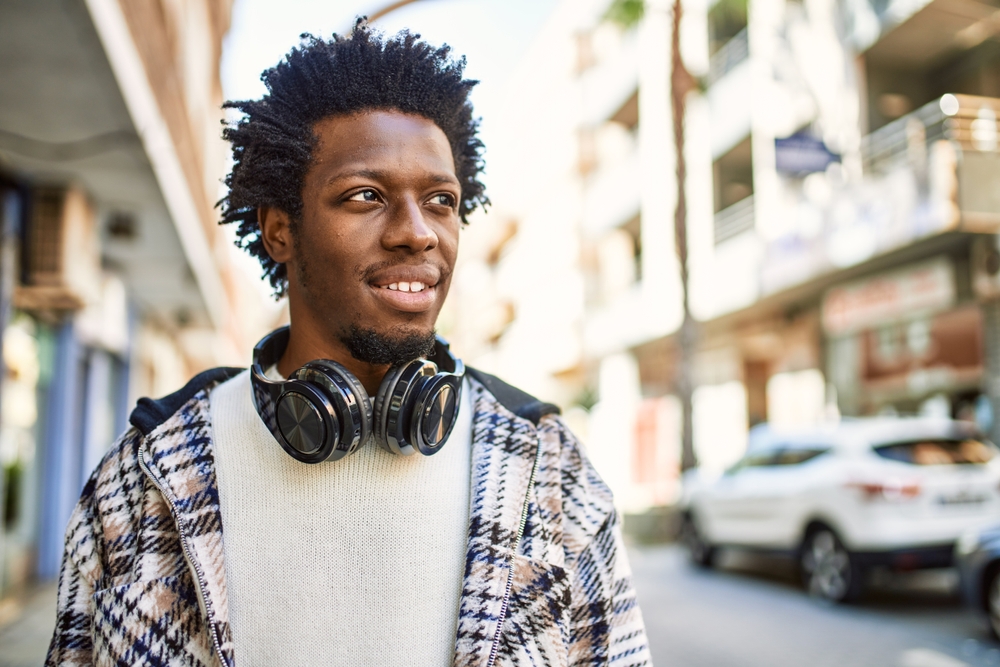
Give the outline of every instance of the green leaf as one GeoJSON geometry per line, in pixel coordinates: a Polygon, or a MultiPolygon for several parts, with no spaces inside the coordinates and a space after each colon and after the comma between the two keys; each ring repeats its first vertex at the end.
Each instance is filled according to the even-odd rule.
{"type": "Polygon", "coordinates": [[[625,28],[629,28],[633,27],[639,23],[643,17],[645,9],[645,4],[644,0],[614,0],[605,14],[604,18],[620,25],[625,28]]]}

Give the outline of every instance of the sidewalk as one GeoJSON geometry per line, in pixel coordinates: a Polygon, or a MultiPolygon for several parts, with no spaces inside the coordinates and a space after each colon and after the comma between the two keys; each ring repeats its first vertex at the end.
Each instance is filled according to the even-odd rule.
{"type": "MultiPolygon", "coordinates": [[[[8,613],[3,613],[3,625],[0,625],[0,667],[40,667],[43,663],[55,621],[56,585],[52,583],[35,589],[21,600],[5,603],[15,606],[8,619],[8,613]]],[[[5,607],[0,612],[8,612],[9,608],[5,607]]]]}

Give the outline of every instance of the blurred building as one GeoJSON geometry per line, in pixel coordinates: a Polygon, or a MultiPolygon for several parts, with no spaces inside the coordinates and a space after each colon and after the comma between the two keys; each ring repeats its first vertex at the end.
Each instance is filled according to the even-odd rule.
{"type": "MultiPolygon", "coordinates": [[[[993,5],[972,0],[861,0],[839,3],[822,0],[693,0],[686,3],[680,42],[687,67],[704,85],[690,96],[686,124],[688,219],[692,310],[700,323],[694,412],[695,450],[703,464],[720,469],[743,453],[749,428],[761,422],[791,427],[843,415],[925,413],[975,419],[1000,440],[1000,256],[1000,162],[997,115],[1000,111],[1000,49],[993,5]]],[[[611,2],[568,0],[559,5],[511,85],[506,141],[489,149],[495,212],[490,231],[469,231],[466,266],[474,287],[468,305],[482,331],[465,330],[477,362],[571,408],[597,463],[626,511],[671,501],[675,492],[680,413],[674,396],[680,299],[673,239],[674,163],[668,95],[670,12],[663,0],[649,2],[638,26],[624,30],[604,18],[611,2]]]]}
{"type": "Polygon", "coordinates": [[[193,372],[222,362],[240,363],[256,329],[259,296],[230,265],[228,243],[216,224],[226,148],[219,136],[222,98],[218,67],[223,36],[228,28],[232,0],[11,0],[0,4],[0,327],[3,337],[3,378],[0,387],[0,517],[0,594],[15,591],[33,577],[50,578],[58,571],[65,525],[85,479],[125,423],[136,396],[166,394],[182,385],[193,372]]]}

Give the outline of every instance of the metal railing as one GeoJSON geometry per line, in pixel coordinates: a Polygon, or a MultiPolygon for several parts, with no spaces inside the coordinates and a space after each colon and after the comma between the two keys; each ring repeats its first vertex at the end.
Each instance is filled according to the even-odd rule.
{"type": "Polygon", "coordinates": [[[941,139],[953,141],[966,151],[992,152],[997,150],[1000,133],[1000,99],[967,95],[947,94],[891,122],[865,137],[862,142],[862,159],[866,171],[877,171],[912,154],[915,148],[924,148],[932,142],[941,139]]]}
{"type": "Polygon", "coordinates": [[[718,245],[746,231],[753,229],[755,224],[754,205],[754,197],[751,195],[715,214],[714,219],[714,244],[718,245]]]}
{"type": "Polygon", "coordinates": [[[713,54],[710,59],[707,81],[708,85],[713,84],[749,57],[748,28],[744,28],[713,54]]]}

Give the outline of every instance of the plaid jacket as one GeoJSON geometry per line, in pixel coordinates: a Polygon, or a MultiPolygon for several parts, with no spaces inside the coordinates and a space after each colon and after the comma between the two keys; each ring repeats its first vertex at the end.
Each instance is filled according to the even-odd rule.
{"type": "MultiPolygon", "coordinates": [[[[644,627],[633,588],[610,492],[592,468],[575,439],[558,418],[532,406],[516,415],[496,397],[516,390],[476,371],[472,382],[474,413],[470,528],[454,656],[454,666],[600,665],[631,666],[650,664],[644,627]]],[[[208,394],[211,388],[239,370],[217,369],[198,376],[180,392],[160,401],[141,400],[131,419],[133,427],[118,440],[89,479],[69,524],[59,585],[57,622],[45,665],[186,665],[237,666],[228,617],[221,517],[214,465],[208,394]]]]}

